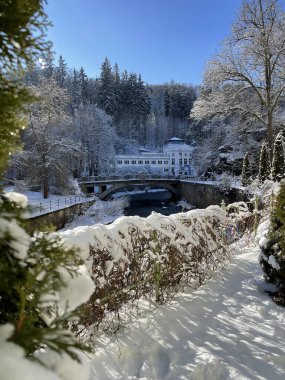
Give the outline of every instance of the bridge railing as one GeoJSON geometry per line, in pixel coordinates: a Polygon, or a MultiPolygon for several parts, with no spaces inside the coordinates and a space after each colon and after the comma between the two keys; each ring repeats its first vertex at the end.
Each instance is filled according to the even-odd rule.
{"type": "Polygon", "coordinates": [[[79,179],[79,183],[86,182],[97,182],[112,181],[133,180],[142,180],[157,179],[161,179],[165,180],[170,179],[178,179],[181,177],[176,175],[172,175],[164,174],[166,175],[156,174],[126,174],[128,175],[120,176],[116,175],[110,176],[83,176],[79,179]]]}

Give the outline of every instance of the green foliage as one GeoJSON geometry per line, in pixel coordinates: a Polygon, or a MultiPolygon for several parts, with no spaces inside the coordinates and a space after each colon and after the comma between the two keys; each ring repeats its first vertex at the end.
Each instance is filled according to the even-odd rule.
{"type": "Polygon", "coordinates": [[[259,171],[258,178],[260,181],[260,182],[264,182],[267,179],[269,179],[271,171],[270,158],[270,154],[267,143],[265,142],[263,142],[260,153],[259,167],[259,171]]]}
{"type": "Polygon", "coordinates": [[[0,220],[1,227],[0,246],[0,324],[10,323],[15,327],[14,334],[9,340],[23,347],[28,355],[43,347],[48,347],[56,351],[63,350],[73,356],[72,347],[82,348],[82,346],[71,333],[61,328],[76,316],[72,313],[68,312],[59,312],[52,301],[57,293],[65,284],[60,273],[61,267],[73,276],[77,275],[77,268],[81,261],[76,250],[64,248],[57,237],[47,233],[41,233],[36,237],[31,239],[20,225],[24,226],[25,222],[22,216],[23,210],[10,202],[2,194],[0,210],[2,216],[0,220]],[[22,243],[22,246],[17,250],[22,243]]]}
{"type": "Polygon", "coordinates": [[[43,8],[45,0],[1,0],[0,7],[0,21],[1,25],[0,42],[1,74],[6,73],[18,66],[38,58],[50,47],[50,43],[46,41],[46,29],[49,24],[48,20],[43,8]]]}
{"type": "Polygon", "coordinates": [[[284,179],[285,172],[284,151],[284,142],[283,137],[281,132],[277,134],[274,144],[273,152],[272,171],[272,176],[273,180],[278,181],[280,181],[283,177],[284,179]]]}
{"type": "MultiPolygon", "coordinates": [[[[58,309],[55,299],[59,292],[65,285],[61,272],[62,269],[71,276],[77,276],[77,267],[81,262],[77,252],[72,249],[67,249],[59,242],[58,238],[47,233],[40,233],[36,236],[30,237],[25,230],[25,215],[26,211],[14,202],[9,201],[0,188],[0,325],[11,324],[15,327],[10,341],[23,347],[27,356],[31,357],[35,350],[42,348],[50,348],[58,352],[65,352],[73,358],[77,358],[73,348],[84,348],[69,331],[62,329],[76,316],[71,311],[58,309]]],[[[19,137],[21,130],[25,127],[24,106],[33,100],[28,91],[22,87],[17,76],[17,71],[24,65],[29,65],[33,59],[37,59],[45,53],[50,44],[45,41],[45,31],[48,24],[46,15],[43,9],[44,0],[1,0],[0,5],[0,116],[0,173],[2,174],[10,154],[19,144],[19,137]]]]}
{"type": "Polygon", "coordinates": [[[23,111],[23,105],[32,99],[26,90],[20,87],[15,83],[11,83],[0,74],[0,116],[1,114],[0,123],[0,139],[1,143],[0,156],[0,173],[2,173],[6,167],[10,152],[16,149],[16,146],[19,146],[20,142],[20,132],[25,126],[25,121],[24,116],[20,117],[20,111],[23,111]]]}
{"type": "Polygon", "coordinates": [[[20,65],[27,64],[33,59],[37,58],[49,47],[49,43],[45,41],[45,30],[48,25],[47,18],[43,9],[43,0],[1,0],[0,5],[0,23],[1,27],[0,40],[0,137],[1,144],[0,155],[0,173],[2,173],[7,163],[9,153],[19,145],[19,136],[20,132],[25,126],[25,119],[19,115],[23,110],[23,106],[31,100],[28,91],[21,87],[16,79],[12,78],[12,74],[15,70],[19,69],[20,65]]]}
{"type": "Polygon", "coordinates": [[[262,266],[264,271],[266,280],[270,282],[278,284],[280,287],[285,288],[285,182],[282,180],[280,189],[277,195],[275,204],[272,213],[270,230],[266,246],[262,248],[263,253],[264,257],[261,261],[262,266]],[[274,259],[279,267],[279,269],[273,267],[268,261],[268,260],[271,255],[274,259]]]}
{"type": "Polygon", "coordinates": [[[251,179],[251,174],[252,170],[251,169],[251,165],[249,160],[249,156],[247,152],[244,157],[243,164],[242,172],[242,176],[241,180],[242,186],[246,187],[247,186],[251,183],[252,177],[251,179]]]}

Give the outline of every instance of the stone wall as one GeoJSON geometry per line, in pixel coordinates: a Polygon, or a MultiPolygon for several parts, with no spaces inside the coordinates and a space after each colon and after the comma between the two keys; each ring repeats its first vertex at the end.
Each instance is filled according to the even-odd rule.
{"type": "Polygon", "coordinates": [[[89,207],[94,203],[94,200],[88,202],[76,204],[59,210],[36,216],[29,218],[28,225],[27,229],[31,232],[36,230],[40,230],[46,226],[54,226],[56,230],[58,230],[64,227],[66,223],[71,222],[76,216],[80,215],[89,207]]]}
{"type": "Polygon", "coordinates": [[[226,194],[220,190],[218,186],[208,184],[188,182],[182,182],[181,180],[179,188],[179,195],[181,199],[184,199],[198,208],[205,208],[211,205],[220,205],[223,199],[226,204],[227,204],[239,201],[246,201],[247,199],[246,193],[241,189],[234,188],[230,190],[228,194],[226,194]]]}

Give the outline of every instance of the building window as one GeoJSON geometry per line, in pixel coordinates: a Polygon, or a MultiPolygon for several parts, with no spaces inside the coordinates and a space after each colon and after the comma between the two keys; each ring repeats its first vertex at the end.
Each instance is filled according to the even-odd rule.
{"type": "Polygon", "coordinates": [[[132,160],[131,163],[132,164],[136,164],[136,160],[132,160]]]}
{"type": "Polygon", "coordinates": [[[175,156],[175,153],[172,153],[172,156],[175,156]]]}
{"type": "Polygon", "coordinates": [[[145,164],[149,164],[150,163],[149,160],[145,160],[145,164]]]}
{"type": "Polygon", "coordinates": [[[168,164],[168,161],[164,161],[164,164],[168,164]]]}
{"type": "Polygon", "coordinates": [[[125,160],[124,163],[125,164],[129,164],[129,160],[125,160]]]}
{"type": "Polygon", "coordinates": [[[143,164],[143,161],[142,160],[138,160],[138,164],[143,164]]]}
{"type": "Polygon", "coordinates": [[[161,166],[162,162],[163,161],[158,161],[158,165],[159,163],[161,166]]]}
{"type": "Polygon", "coordinates": [[[184,159],[184,165],[187,165],[187,159],[184,159]]]}
{"type": "Polygon", "coordinates": [[[191,163],[191,159],[189,157],[189,166],[191,163]]]}
{"type": "Polygon", "coordinates": [[[168,172],[168,171],[167,167],[165,170],[164,168],[164,172],[168,172]]]}
{"type": "Polygon", "coordinates": [[[151,161],[151,164],[156,164],[156,161],[151,161]]]}
{"type": "Polygon", "coordinates": [[[184,153],[184,156],[187,156],[187,153],[184,153]]]}
{"type": "Polygon", "coordinates": [[[172,159],[172,165],[175,165],[175,159],[172,159]]]}
{"type": "Polygon", "coordinates": [[[180,157],[179,161],[179,165],[182,166],[182,159],[180,157]]]}
{"type": "Polygon", "coordinates": [[[122,164],[122,160],[118,160],[117,163],[118,164],[122,164]]]}

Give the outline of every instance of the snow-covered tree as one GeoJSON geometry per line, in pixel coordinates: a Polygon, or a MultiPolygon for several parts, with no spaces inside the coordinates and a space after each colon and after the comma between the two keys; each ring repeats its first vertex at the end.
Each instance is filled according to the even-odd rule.
{"type": "Polygon", "coordinates": [[[249,156],[247,152],[244,157],[243,164],[241,182],[243,187],[244,185],[245,187],[249,185],[252,179],[251,176],[251,165],[249,160],[249,156]]]}
{"type": "Polygon", "coordinates": [[[105,111],[108,115],[113,116],[115,115],[118,107],[117,103],[117,99],[115,89],[114,78],[111,65],[107,57],[101,67],[101,72],[99,82],[98,95],[97,100],[98,106],[105,111]]]}
{"type": "Polygon", "coordinates": [[[242,5],[239,15],[233,26],[231,35],[225,41],[222,50],[209,63],[205,73],[204,88],[199,99],[195,103],[191,116],[197,120],[201,120],[221,114],[229,114],[233,112],[239,112],[245,119],[254,118],[261,126],[266,127],[269,147],[272,153],[274,137],[274,128],[278,122],[278,111],[285,88],[284,72],[285,68],[285,17],[284,12],[277,0],[245,0],[242,5]]]}
{"type": "Polygon", "coordinates": [[[81,105],[75,115],[74,121],[76,130],[76,134],[81,143],[85,153],[84,161],[89,175],[106,174],[112,172],[114,168],[114,157],[115,153],[114,146],[116,138],[115,132],[112,126],[112,118],[105,113],[104,111],[97,108],[93,105],[81,105]]]}
{"type": "Polygon", "coordinates": [[[61,55],[60,56],[58,61],[58,65],[56,69],[56,75],[57,83],[59,86],[60,87],[64,87],[67,76],[67,65],[65,61],[61,55]]]}
{"type": "Polygon", "coordinates": [[[72,157],[79,156],[81,152],[80,146],[73,140],[71,119],[67,112],[67,107],[69,99],[66,90],[58,86],[54,77],[47,78],[41,77],[40,83],[36,86],[30,88],[34,95],[38,97],[37,101],[28,106],[29,124],[24,137],[25,143],[24,152],[14,156],[14,164],[24,171],[31,184],[41,184],[44,199],[48,197],[49,186],[53,183],[55,185],[62,185],[67,182],[72,173],[72,168],[69,164],[72,157]]]}
{"type": "Polygon", "coordinates": [[[260,181],[260,182],[264,182],[267,179],[269,179],[271,171],[270,159],[270,155],[267,143],[265,142],[263,142],[260,153],[259,165],[259,169],[258,178],[260,181]]]}
{"type": "Polygon", "coordinates": [[[281,132],[279,132],[275,139],[273,151],[272,172],[272,179],[276,181],[280,181],[285,176],[285,172],[284,151],[284,141],[283,136],[281,132]]]}
{"type": "Polygon", "coordinates": [[[280,189],[277,195],[275,204],[272,213],[270,230],[266,239],[261,239],[267,243],[262,245],[261,248],[262,249],[261,262],[265,277],[267,281],[278,285],[284,301],[285,277],[285,182],[281,181],[280,189]]]}

